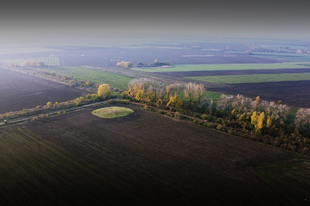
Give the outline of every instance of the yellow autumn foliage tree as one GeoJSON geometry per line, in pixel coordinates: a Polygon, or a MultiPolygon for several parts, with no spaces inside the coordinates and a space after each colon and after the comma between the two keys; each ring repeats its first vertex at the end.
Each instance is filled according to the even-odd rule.
{"type": "Polygon", "coordinates": [[[154,100],[156,95],[155,91],[151,88],[153,87],[151,87],[147,90],[146,94],[146,98],[145,98],[147,102],[150,102],[154,100]]]}
{"type": "Polygon", "coordinates": [[[256,111],[254,111],[251,117],[251,124],[256,125],[257,123],[258,116],[256,111]]]}
{"type": "Polygon", "coordinates": [[[135,98],[137,101],[141,101],[145,99],[144,93],[144,89],[139,89],[141,90],[136,91],[135,96],[135,98]]]}
{"type": "Polygon", "coordinates": [[[170,99],[170,86],[169,84],[166,88],[166,99],[168,103],[170,99]]]}
{"type": "Polygon", "coordinates": [[[171,105],[172,107],[179,108],[181,107],[183,103],[181,99],[178,95],[173,95],[175,96],[170,97],[170,100],[167,104],[167,106],[171,105]]]}
{"type": "Polygon", "coordinates": [[[257,125],[255,125],[255,127],[258,131],[259,130],[263,128],[263,121],[264,123],[265,115],[263,111],[258,117],[257,121],[257,125]]]}
{"type": "Polygon", "coordinates": [[[99,97],[106,98],[110,96],[110,88],[109,84],[102,84],[98,87],[98,91],[97,93],[99,97]]]}
{"type": "Polygon", "coordinates": [[[265,116],[264,112],[263,112],[258,115],[256,111],[254,111],[251,117],[251,124],[253,124],[256,130],[256,132],[261,132],[259,131],[263,128],[264,124],[263,125],[265,117],[265,116]]]}
{"type": "Polygon", "coordinates": [[[267,120],[266,128],[267,127],[268,128],[272,125],[272,121],[273,117],[272,115],[268,115],[267,120]]]}

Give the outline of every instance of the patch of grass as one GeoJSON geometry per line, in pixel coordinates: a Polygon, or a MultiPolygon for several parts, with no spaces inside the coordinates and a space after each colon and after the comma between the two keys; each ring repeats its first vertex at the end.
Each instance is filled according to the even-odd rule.
{"type": "Polygon", "coordinates": [[[128,82],[134,78],[125,75],[113,73],[101,70],[93,69],[82,67],[41,67],[39,68],[34,68],[32,69],[43,71],[52,72],[50,71],[55,71],[55,73],[60,75],[63,76],[72,77],[78,80],[87,81],[91,81],[92,83],[99,84],[108,84],[112,87],[123,89],[128,89],[128,82]]]}
{"type": "Polygon", "coordinates": [[[309,205],[310,193],[310,162],[308,161],[300,161],[298,162],[289,162],[278,164],[269,165],[256,168],[256,171],[272,185],[276,187],[279,190],[285,195],[289,197],[293,200],[300,205],[309,205]]]}
{"type": "Polygon", "coordinates": [[[242,70],[263,69],[282,69],[303,68],[308,68],[307,66],[299,65],[296,63],[264,63],[262,64],[206,64],[184,65],[176,65],[172,68],[135,68],[133,69],[138,70],[146,72],[177,72],[196,71],[205,71],[226,70],[242,70]]]}
{"type": "Polygon", "coordinates": [[[92,115],[93,114],[99,117],[104,118],[116,118],[126,116],[132,114],[134,111],[131,109],[123,107],[119,107],[115,106],[113,107],[107,107],[99,109],[92,111],[92,115]]]}
{"type": "Polygon", "coordinates": [[[196,80],[211,82],[222,84],[233,84],[248,83],[269,82],[293,81],[310,80],[310,73],[286,73],[282,74],[263,74],[243,75],[232,75],[212,76],[206,76],[188,77],[188,78],[196,80]]]}
{"type": "Polygon", "coordinates": [[[206,92],[208,99],[218,99],[222,96],[221,95],[220,93],[210,92],[206,92]]]}

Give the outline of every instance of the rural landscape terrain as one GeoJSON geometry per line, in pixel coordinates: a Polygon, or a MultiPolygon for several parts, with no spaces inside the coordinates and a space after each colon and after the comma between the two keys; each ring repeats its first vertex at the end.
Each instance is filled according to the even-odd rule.
{"type": "Polygon", "coordinates": [[[0,48],[0,205],[282,205],[310,205],[310,41],[241,39],[222,39],[205,41],[155,42],[111,47],[66,45],[62,46],[30,47],[10,47],[0,48]]]}

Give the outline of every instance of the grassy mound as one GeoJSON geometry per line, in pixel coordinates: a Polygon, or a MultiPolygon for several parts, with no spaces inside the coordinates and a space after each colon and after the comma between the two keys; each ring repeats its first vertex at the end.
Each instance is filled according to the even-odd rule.
{"type": "Polygon", "coordinates": [[[122,107],[112,106],[114,107],[107,107],[99,109],[92,111],[92,115],[93,114],[99,117],[104,118],[114,118],[126,116],[133,113],[134,112],[133,110],[128,108],[122,107]]]}

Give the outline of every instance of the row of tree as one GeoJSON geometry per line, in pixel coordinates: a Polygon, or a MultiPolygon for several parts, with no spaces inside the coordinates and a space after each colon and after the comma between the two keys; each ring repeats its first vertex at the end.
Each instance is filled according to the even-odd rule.
{"type": "Polygon", "coordinates": [[[121,94],[124,98],[128,97],[140,102],[153,102],[158,106],[162,104],[166,104],[168,106],[179,108],[184,104],[181,97],[185,97],[188,101],[188,106],[192,107],[195,99],[199,105],[201,104],[205,97],[205,88],[203,84],[198,84],[190,82],[191,83],[183,84],[179,83],[169,84],[168,83],[148,78],[140,78],[138,79],[134,79],[129,82],[128,87],[129,89],[121,94]]]}
{"type": "Polygon", "coordinates": [[[263,122],[266,127],[272,126],[271,125],[270,121],[277,125],[293,124],[299,128],[306,128],[310,126],[310,109],[302,108],[297,109],[293,109],[287,106],[280,103],[276,103],[271,101],[267,101],[261,100],[259,96],[254,100],[250,98],[247,98],[242,95],[232,96],[234,95],[222,95],[217,104],[217,108],[232,114],[239,117],[243,115],[251,114],[253,116],[251,121],[256,123],[256,119],[260,119],[256,116],[260,116],[263,122]]]}
{"type": "Polygon", "coordinates": [[[128,68],[132,66],[132,64],[129,60],[129,62],[123,61],[119,62],[117,62],[117,66],[122,66],[120,67],[128,68]]]}
{"type": "Polygon", "coordinates": [[[204,85],[193,83],[182,84],[178,83],[172,84],[147,78],[135,79],[130,81],[128,86],[129,90],[122,93],[123,98],[130,98],[135,101],[144,102],[151,104],[158,107],[167,107],[176,112],[187,115],[192,115],[197,118],[216,123],[224,130],[229,130],[236,133],[241,133],[257,139],[263,138],[263,142],[286,149],[300,152],[304,154],[308,154],[310,150],[310,139],[308,138],[310,134],[310,109],[302,108],[292,108],[279,102],[265,101],[258,96],[254,99],[245,97],[242,95],[232,96],[234,95],[222,95],[221,98],[215,101],[206,99],[204,85]],[[182,102],[186,99],[187,103],[182,102]]]}
{"type": "Polygon", "coordinates": [[[41,61],[31,60],[27,60],[21,63],[22,68],[23,67],[27,66],[32,67],[41,67],[45,66],[45,63],[41,61]]]}

